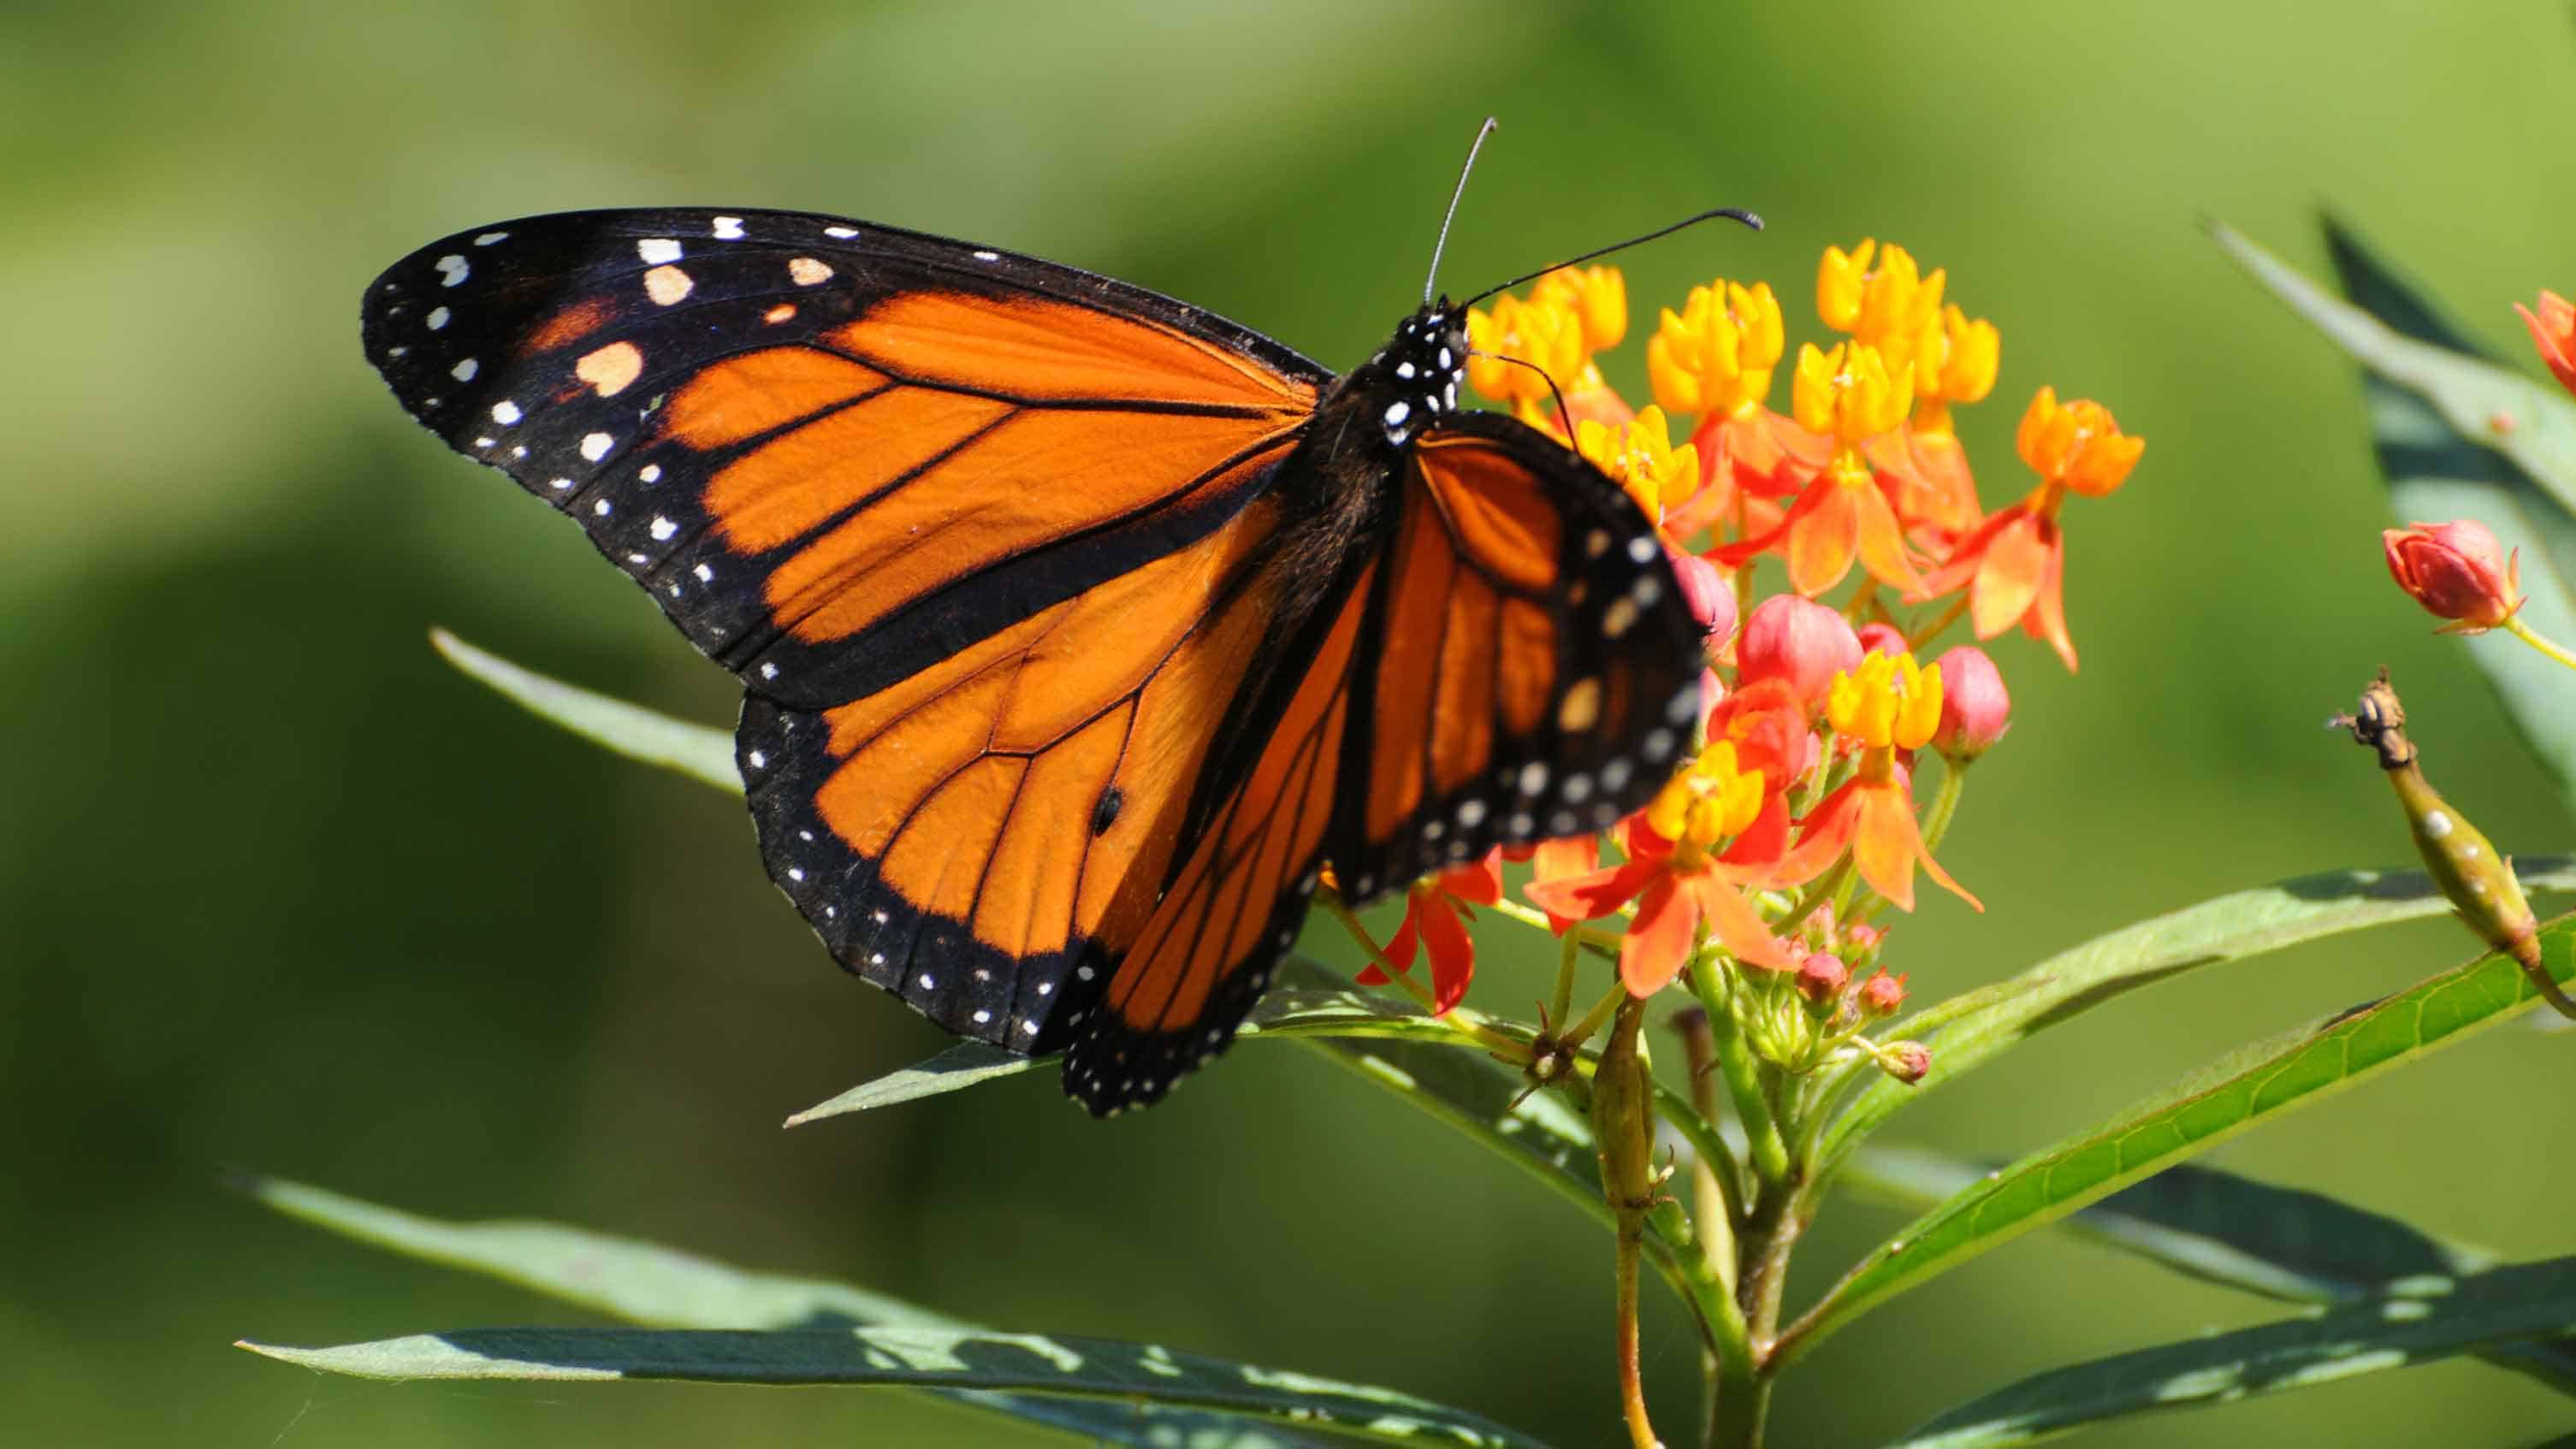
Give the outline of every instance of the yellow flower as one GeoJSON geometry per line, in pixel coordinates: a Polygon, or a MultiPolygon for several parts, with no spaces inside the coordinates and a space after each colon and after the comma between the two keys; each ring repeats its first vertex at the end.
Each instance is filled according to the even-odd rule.
{"type": "Polygon", "coordinates": [[[1820,318],[1829,327],[1846,332],[1854,330],[1862,313],[1864,288],[1876,246],[1874,239],[1864,239],[1852,253],[1845,253],[1839,247],[1828,245],[1821,261],[1816,288],[1820,318]]]}
{"type": "Polygon", "coordinates": [[[1829,690],[1826,713],[1836,731],[1859,745],[1874,748],[1916,749],[1929,740],[1939,727],[1943,697],[1939,665],[1920,666],[1909,652],[1894,656],[1874,652],[1864,657],[1856,671],[1838,672],[1829,690]]]}
{"type": "Polygon", "coordinates": [[[1532,304],[1556,307],[1571,312],[1579,319],[1584,350],[1590,354],[1615,348],[1625,337],[1628,323],[1628,308],[1623,274],[1615,267],[1597,264],[1585,269],[1561,268],[1543,275],[1532,288],[1532,304]]]}
{"type": "Polygon", "coordinates": [[[1811,433],[1832,437],[1846,449],[1903,423],[1913,404],[1912,367],[1892,367],[1875,346],[1855,340],[1821,352],[1812,344],[1802,345],[1793,386],[1793,404],[1796,421],[1811,433]]]}
{"type": "Polygon", "coordinates": [[[1940,344],[1917,353],[1915,378],[1919,397],[1927,402],[1972,403],[1982,400],[1992,390],[1999,364],[1999,331],[1986,319],[1969,320],[1955,303],[1942,310],[1940,344]]]}
{"type": "Polygon", "coordinates": [[[1696,448],[1687,442],[1676,448],[1670,443],[1666,417],[1659,407],[1649,405],[1621,430],[1587,417],[1576,422],[1576,450],[1628,491],[1651,520],[1660,523],[1665,513],[1690,497],[1700,486],[1700,465],[1696,448]]]}
{"type": "Polygon", "coordinates": [[[2020,457],[2044,479],[2044,486],[2061,486],[2086,496],[2100,497],[2118,489],[2143,451],[2144,439],[2122,434],[2110,412],[2098,403],[2087,399],[2061,405],[2052,387],[2042,387],[2035,396],[2018,428],[2016,442],[2020,457]]]}
{"type": "Polygon", "coordinates": [[[1523,401],[1552,404],[1548,379],[1553,378],[1559,388],[1571,387],[1582,374],[1587,361],[1581,316],[1568,306],[1521,300],[1507,293],[1496,298],[1492,313],[1471,307],[1467,321],[1471,352],[1467,365],[1469,380],[1478,392],[1499,402],[1523,401]]]}
{"type": "Polygon", "coordinates": [[[1721,280],[1691,290],[1680,315],[1664,308],[1657,332],[1647,345],[1648,374],[1658,402],[1672,412],[1730,414],[1763,401],[1785,344],[1779,303],[1766,282],[1747,287],[1721,280]]]}
{"type": "Polygon", "coordinates": [[[1712,850],[1718,842],[1745,832],[1759,815],[1765,798],[1763,770],[1740,768],[1733,741],[1713,742],[1686,768],[1676,774],[1647,806],[1647,824],[1678,848],[1686,846],[1701,852],[1712,850]]]}

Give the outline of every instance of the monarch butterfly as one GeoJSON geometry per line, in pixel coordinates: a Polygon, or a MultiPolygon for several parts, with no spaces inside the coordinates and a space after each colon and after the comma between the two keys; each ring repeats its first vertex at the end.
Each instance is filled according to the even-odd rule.
{"type": "Polygon", "coordinates": [[[577,212],[495,223],[422,247],[370,284],[361,309],[364,352],[418,422],[568,515],[745,689],[736,752],[766,869],[840,962],[955,1033],[1023,1053],[1064,1052],[1064,1088],[1097,1115],[1149,1104],[1226,1046],[1292,943],[1324,865],[1355,905],[1493,847],[1601,828],[1648,799],[1696,720],[1703,641],[1650,524],[1616,484],[1547,434],[1504,415],[1460,409],[1465,308],[1426,296],[1376,356],[1340,377],[1250,329],[1125,283],[986,247],[818,214],[675,209],[577,212]]]}

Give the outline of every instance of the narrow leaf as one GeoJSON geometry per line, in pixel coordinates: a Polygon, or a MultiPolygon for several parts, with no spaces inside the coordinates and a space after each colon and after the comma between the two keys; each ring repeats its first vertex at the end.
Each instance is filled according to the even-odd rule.
{"type": "MultiPolygon", "coordinates": [[[[2050,1222],[2254,1126],[2500,1023],[2538,998],[2518,964],[2491,954],[2402,992],[2240,1051],[2105,1124],[2090,1128],[1976,1183],[1926,1214],[1860,1262],[1805,1318],[1784,1333],[1781,1352],[1793,1357],[1871,1307],[2014,1237],[2050,1222]]],[[[2542,929],[2544,957],[2554,976],[2568,978],[2576,919],[2561,919],[2542,929]]]]}
{"type": "Polygon", "coordinates": [[[643,763],[672,769],[734,794],[743,793],[730,732],[692,724],[530,671],[473,646],[440,629],[431,629],[430,638],[434,648],[456,668],[550,722],[643,763]]]}
{"type": "MultiPolygon", "coordinates": [[[[409,1257],[482,1274],[627,1322],[657,1327],[777,1331],[872,1326],[970,1332],[973,1326],[905,1301],[837,1282],[751,1272],[651,1243],[535,1221],[456,1223],[425,1217],[285,1180],[241,1173],[232,1184],[266,1206],[334,1233],[409,1257]]],[[[1311,1436],[1203,1411],[1127,1406],[971,1389],[932,1389],[933,1393],[969,1408],[1062,1429],[1099,1443],[1150,1449],[1177,1443],[1196,1449],[1304,1449],[1322,1442],[1311,1436]]]]}
{"type": "MultiPolygon", "coordinates": [[[[2542,489],[2515,461],[2456,430],[2420,394],[2365,367],[2362,378],[2376,452],[2389,487],[2390,511],[2399,522],[2475,519],[2488,525],[2518,560],[2526,623],[2552,639],[2576,638],[2576,515],[2542,489]]],[[[2576,797],[2576,676],[2505,633],[2492,632],[2463,641],[2534,756],[2572,799],[2576,797]]],[[[2461,357],[2483,360],[2479,350],[2419,291],[2371,251],[2353,230],[2329,217],[2324,223],[2328,249],[2344,291],[2356,305],[2400,336],[2461,357]]],[[[2551,393],[2553,409],[2572,406],[2551,393]]]]}
{"type": "Polygon", "coordinates": [[[1990,1449],[2025,1444],[2107,1419],[2209,1405],[2333,1382],[2576,1330],[2576,1257],[2458,1276],[2433,1274],[2406,1281],[2388,1292],[2323,1313],[2136,1351],[2043,1373],[1940,1415],[1901,1440],[1894,1449],[1990,1449]]]}
{"type": "MultiPolygon", "coordinates": [[[[2353,1301],[2427,1275],[2461,1275],[2497,1266],[2493,1253],[2439,1238],[2402,1221],[2319,1193],[2267,1184],[2211,1167],[2178,1163],[2075,1213],[2058,1225],[2073,1233],[2199,1279],[2282,1301],[2317,1304],[2353,1301]]],[[[1919,1149],[1864,1147],[1846,1168],[1846,1181],[1866,1194],[1907,1207],[1929,1207],[1987,1177],[1988,1168],[1919,1149]]],[[[2576,1344],[2551,1339],[2487,1349],[2480,1356],[2568,1393],[2576,1393],[2576,1344]]]]}
{"type": "MultiPolygon", "coordinates": [[[[2006,980],[1942,1002],[1900,1025],[1900,1033],[1927,1041],[1933,1059],[1929,1076],[1910,1087],[1878,1074],[1827,1131],[1820,1159],[1829,1173],[1866,1134],[1918,1095],[1971,1071],[2029,1037],[2131,992],[2199,968],[2240,960],[2335,934],[2448,913],[2451,906],[2425,874],[2410,871],[2348,870],[2300,878],[2217,898],[2122,928],[2060,953],[2006,980]]],[[[2576,858],[2554,857],[2520,862],[2520,879],[2533,892],[2576,890],[2576,858]]]]}
{"type": "Polygon", "coordinates": [[[510,1328],[460,1331],[314,1349],[243,1343],[254,1352],[321,1371],[379,1380],[490,1379],[558,1382],[636,1379],[795,1385],[903,1386],[1058,1395],[1221,1411],[1292,1424],[1309,1424],[1388,1444],[1427,1442],[1495,1449],[1536,1449],[1539,1442],[1474,1414],[1385,1389],[1233,1363],[1146,1345],[1087,1339],[916,1328],[863,1328],[777,1331],[510,1328]]]}

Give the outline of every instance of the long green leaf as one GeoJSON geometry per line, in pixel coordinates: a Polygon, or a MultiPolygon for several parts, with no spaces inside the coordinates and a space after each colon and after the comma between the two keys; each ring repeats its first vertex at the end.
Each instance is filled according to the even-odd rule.
{"type": "MultiPolygon", "coordinates": [[[[2491,954],[2378,1002],[2244,1049],[2101,1126],[2088,1128],[1973,1185],[1919,1219],[1864,1259],[1782,1338],[1781,1352],[1792,1358],[1874,1305],[2033,1228],[2045,1225],[2152,1173],[2261,1123],[2492,1027],[2538,998],[2517,964],[2491,954]]],[[[2576,920],[2562,919],[2542,929],[2544,957],[2553,976],[2569,978],[2576,920]]]]}
{"type": "MultiPolygon", "coordinates": [[[[2361,375],[2375,449],[2389,489],[2389,509],[2400,522],[2473,518],[2488,525],[2518,559],[2526,622],[2553,639],[2576,637],[2576,517],[2558,499],[2576,498],[2576,456],[2567,459],[2555,500],[2515,460],[2458,430],[2415,388],[2379,374],[2363,356],[2361,375]]],[[[2556,779],[2563,793],[2576,797],[2576,677],[2508,635],[2492,633],[2463,641],[2534,756],[2556,779]]],[[[2328,216],[2322,226],[2336,274],[2349,301],[2392,332],[2452,357],[2457,364],[2489,368],[2493,362],[2418,289],[2370,249],[2351,228],[2328,216]]],[[[2545,390],[2548,412],[2576,411],[2564,398],[2545,390]]],[[[2493,417],[2479,420],[2492,437],[2493,417]]]]}
{"type": "Polygon", "coordinates": [[[1994,1449],[2028,1443],[2109,1419],[2238,1401],[2243,1398],[2311,1387],[2576,1329],[2576,1258],[2563,1258],[2465,1276],[2425,1275],[2365,1300],[2319,1314],[2130,1352],[2036,1375],[1936,1417],[1899,1441],[1892,1449],[1994,1449]]]}
{"type": "Polygon", "coordinates": [[[456,668],[549,722],[643,763],[672,769],[735,795],[743,793],[730,732],[692,724],[530,671],[473,646],[440,629],[432,629],[429,636],[435,649],[456,668]]]}
{"type": "MultiPolygon", "coordinates": [[[[2171,1166],[2062,1220],[2060,1228],[2201,1280],[2287,1302],[2323,1304],[2353,1301],[2427,1275],[2457,1275],[2483,1271],[2500,1263],[2492,1252],[2441,1239],[2393,1218],[2314,1192],[2268,1184],[2217,1169],[2186,1163],[2171,1166]]],[[[1989,1174],[1985,1167],[1918,1148],[1862,1148],[1846,1169],[1846,1182],[1867,1195],[1908,1207],[1927,1208],[1975,1185],[1989,1174]]],[[[2548,1339],[2485,1350],[2481,1356],[2568,1393],[2576,1393],[2576,1344],[2548,1339]]]]}
{"type": "MultiPolygon", "coordinates": [[[[2128,926],[2068,949],[2006,980],[1939,1003],[1899,1026],[1902,1033],[1925,1040],[1931,1048],[1932,1071],[1911,1088],[1878,1074],[1826,1132],[1820,1158],[1829,1173],[1871,1130],[1922,1093],[1963,1075],[2034,1035],[2126,994],[2192,970],[2243,959],[2344,932],[2449,913],[2450,905],[2425,874],[2411,871],[2350,870],[2305,877],[2224,896],[2128,926]]],[[[2521,862],[2520,878],[2531,891],[2576,891],[2576,858],[2554,857],[2521,862]]]]}
{"type": "MultiPolygon", "coordinates": [[[[904,1301],[837,1282],[751,1272],[651,1243],[536,1221],[457,1223],[421,1216],[282,1179],[243,1174],[232,1185],[276,1211],[354,1240],[421,1260],[478,1273],[627,1322],[655,1327],[773,1331],[870,1326],[973,1332],[974,1326],[904,1301]]],[[[934,1389],[933,1393],[963,1405],[1084,1436],[1094,1442],[1151,1448],[1178,1443],[1197,1449],[1305,1449],[1321,1442],[1312,1436],[1198,1410],[1108,1404],[972,1389],[934,1389]]]]}
{"type": "Polygon", "coordinates": [[[774,1331],[509,1328],[461,1331],[312,1349],[244,1342],[251,1351],[317,1370],[379,1380],[456,1379],[564,1382],[633,1379],[796,1385],[901,1386],[1077,1397],[1211,1410],[1295,1425],[1314,1425],[1381,1442],[1467,1445],[1485,1449],[1540,1449],[1537,1441],[1476,1415],[1389,1390],[1217,1360],[1146,1345],[1089,1339],[916,1328],[859,1328],[774,1331]]]}

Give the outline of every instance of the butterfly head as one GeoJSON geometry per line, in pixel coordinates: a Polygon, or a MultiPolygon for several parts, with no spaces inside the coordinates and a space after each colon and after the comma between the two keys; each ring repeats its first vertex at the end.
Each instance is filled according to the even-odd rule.
{"type": "Polygon", "coordinates": [[[1401,447],[1438,418],[1459,408],[1458,393],[1468,350],[1462,312],[1443,299],[1405,319],[1390,342],[1371,362],[1379,422],[1390,446],[1401,447]]]}

